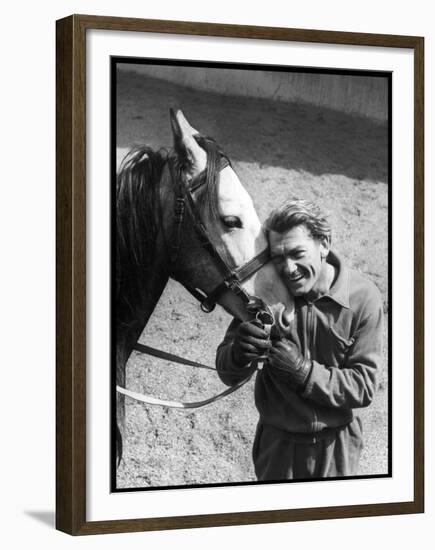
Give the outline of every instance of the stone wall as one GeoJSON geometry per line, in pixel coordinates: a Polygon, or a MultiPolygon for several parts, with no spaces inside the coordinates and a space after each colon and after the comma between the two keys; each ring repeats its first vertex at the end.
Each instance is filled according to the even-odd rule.
{"type": "Polygon", "coordinates": [[[388,83],[386,78],[369,76],[340,75],[328,74],[266,71],[219,68],[127,64],[117,66],[122,70],[134,71],[139,73],[190,87],[223,94],[265,98],[293,102],[302,102],[356,114],[383,121],[387,119],[388,111],[388,83]]]}

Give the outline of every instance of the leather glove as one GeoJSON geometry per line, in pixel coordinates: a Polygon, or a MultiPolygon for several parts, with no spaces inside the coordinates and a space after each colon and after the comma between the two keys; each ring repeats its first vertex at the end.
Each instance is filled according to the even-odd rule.
{"type": "Polygon", "coordinates": [[[232,354],[234,363],[241,367],[246,366],[252,361],[262,356],[270,349],[271,345],[269,334],[269,331],[257,322],[249,321],[244,321],[237,328],[232,348],[232,354]]]}
{"type": "Polygon", "coordinates": [[[312,366],[311,361],[305,359],[298,346],[290,340],[283,338],[274,343],[269,353],[268,365],[287,375],[294,386],[298,389],[303,389],[308,379],[312,366]]]}

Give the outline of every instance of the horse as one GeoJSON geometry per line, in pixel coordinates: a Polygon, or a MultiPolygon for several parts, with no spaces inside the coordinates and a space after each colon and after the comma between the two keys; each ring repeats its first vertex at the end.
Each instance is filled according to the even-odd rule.
{"type": "MultiPolygon", "coordinates": [[[[190,125],[182,111],[170,109],[170,121],[173,138],[173,148],[169,152],[164,149],[155,150],[145,145],[133,147],[122,160],[116,179],[116,197],[115,262],[116,294],[114,308],[116,351],[116,386],[125,387],[127,361],[150,317],[170,277],[179,282],[199,300],[204,311],[211,311],[216,303],[239,320],[251,320],[261,304],[267,308],[276,324],[285,330],[293,318],[293,301],[269,257],[267,239],[251,198],[236,174],[229,159],[214,140],[201,134],[190,125]]],[[[121,392],[116,394],[116,457],[118,467],[122,457],[122,445],[125,428],[125,399],[121,392]]]]}

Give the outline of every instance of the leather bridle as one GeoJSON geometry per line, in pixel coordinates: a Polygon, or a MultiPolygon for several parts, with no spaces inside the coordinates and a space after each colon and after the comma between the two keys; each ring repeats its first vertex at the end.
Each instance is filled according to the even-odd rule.
{"type": "MultiPolygon", "coordinates": [[[[168,160],[172,181],[176,188],[176,193],[174,205],[174,222],[169,254],[171,269],[173,276],[176,267],[182,236],[182,228],[186,211],[190,214],[195,232],[201,245],[212,257],[222,276],[222,281],[208,294],[200,289],[186,285],[183,281],[183,285],[200,303],[200,307],[204,312],[209,313],[214,309],[219,298],[223,292],[230,291],[244,302],[246,310],[251,314],[257,324],[273,326],[275,322],[272,312],[262,299],[248,294],[241,284],[253,275],[271,259],[268,247],[238,268],[231,268],[213,243],[208,232],[194,198],[194,193],[206,183],[206,177],[204,171],[200,174],[188,185],[182,178],[176,177],[176,167],[173,161],[168,160]]],[[[147,404],[164,406],[172,408],[197,408],[211,403],[234,392],[248,382],[267,356],[265,355],[253,362],[249,375],[243,380],[220,393],[204,400],[193,402],[184,402],[164,400],[128,390],[119,386],[115,387],[118,392],[136,400],[147,404]]],[[[201,368],[217,369],[138,343],[133,347],[137,351],[170,361],[201,368]]],[[[219,172],[231,164],[225,156],[221,156],[219,162],[219,172]]]]}
{"type": "MultiPolygon", "coordinates": [[[[174,210],[174,226],[170,257],[172,266],[176,267],[177,258],[181,240],[182,228],[186,207],[191,217],[196,235],[201,245],[212,257],[222,276],[222,281],[208,294],[199,289],[191,287],[183,283],[185,287],[200,303],[202,310],[207,313],[213,311],[220,296],[224,292],[229,290],[239,298],[247,305],[252,301],[252,297],[243,289],[242,283],[253,275],[264,265],[270,261],[270,252],[268,247],[240,267],[236,268],[231,268],[214,244],[202,220],[201,214],[194,199],[194,194],[205,184],[206,180],[204,172],[198,175],[189,186],[174,175],[175,167],[170,163],[172,179],[177,188],[174,210]]],[[[229,160],[224,156],[220,156],[219,171],[230,165],[229,160]]]]}

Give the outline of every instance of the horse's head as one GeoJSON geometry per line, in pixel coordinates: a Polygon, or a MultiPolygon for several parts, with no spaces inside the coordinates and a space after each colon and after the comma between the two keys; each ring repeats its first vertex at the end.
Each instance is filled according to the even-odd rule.
{"type": "Polygon", "coordinates": [[[287,325],[293,317],[293,301],[272,263],[267,261],[267,239],[251,198],[241,183],[230,162],[218,148],[214,141],[203,137],[189,124],[181,111],[174,113],[171,109],[171,123],[174,140],[174,149],[161,179],[167,183],[162,185],[162,203],[167,204],[167,200],[183,202],[186,212],[184,217],[179,215],[179,209],[169,210],[164,220],[166,240],[172,252],[171,275],[188,289],[196,289],[211,298],[205,301],[208,308],[215,301],[236,317],[247,320],[252,314],[247,307],[246,296],[261,298],[271,309],[280,325],[287,325]],[[240,285],[222,284],[237,269],[240,285]],[[254,266],[248,263],[259,255],[259,259],[254,266]],[[237,286],[242,287],[242,294],[238,292],[237,286]]]}

